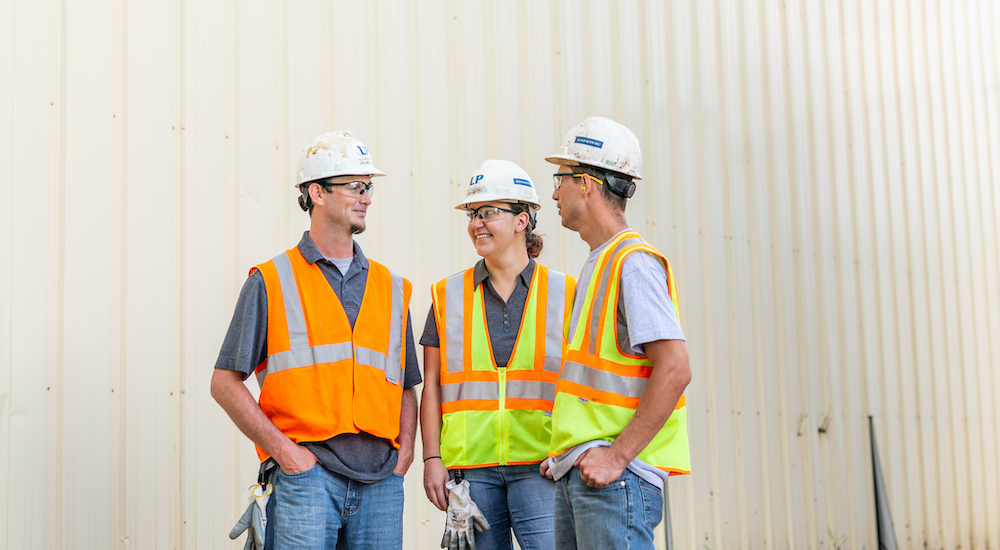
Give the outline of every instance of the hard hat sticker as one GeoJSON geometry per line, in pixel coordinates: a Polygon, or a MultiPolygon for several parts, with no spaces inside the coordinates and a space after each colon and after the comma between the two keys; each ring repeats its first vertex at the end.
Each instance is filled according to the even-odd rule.
{"type": "Polygon", "coordinates": [[[369,155],[369,151],[368,151],[367,147],[360,145],[357,146],[362,155],[369,155]]]}
{"type": "Polygon", "coordinates": [[[469,184],[471,186],[476,184],[484,178],[484,175],[480,174],[479,174],[472,177],[469,184]]]}
{"type": "Polygon", "coordinates": [[[523,179],[515,178],[514,177],[513,181],[515,185],[520,185],[530,187],[532,187],[531,181],[523,179]]]}
{"type": "Polygon", "coordinates": [[[594,147],[599,149],[603,147],[603,142],[593,139],[580,136],[575,137],[575,143],[578,143],[594,147]]]}

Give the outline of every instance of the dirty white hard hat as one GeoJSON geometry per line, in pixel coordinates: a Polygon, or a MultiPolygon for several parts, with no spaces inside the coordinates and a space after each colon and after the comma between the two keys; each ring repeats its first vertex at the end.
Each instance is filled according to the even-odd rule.
{"type": "Polygon", "coordinates": [[[338,176],[352,175],[383,176],[387,175],[375,167],[367,147],[348,131],[332,131],[317,136],[303,151],[298,162],[295,186],[321,179],[338,176]]]}
{"type": "Polygon", "coordinates": [[[472,176],[465,190],[465,195],[455,209],[465,209],[468,204],[478,202],[499,201],[513,203],[520,202],[529,204],[534,212],[540,209],[540,201],[533,182],[526,172],[519,166],[512,162],[504,160],[486,160],[472,176]]]}
{"type": "Polygon", "coordinates": [[[624,125],[604,117],[589,117],[571,129],[564,139],[558,153],[544,159],[552,164],[573,166],[585,165],[626,175],[633,179],[641,179],[641,150],[637,137],[624,125]]]}

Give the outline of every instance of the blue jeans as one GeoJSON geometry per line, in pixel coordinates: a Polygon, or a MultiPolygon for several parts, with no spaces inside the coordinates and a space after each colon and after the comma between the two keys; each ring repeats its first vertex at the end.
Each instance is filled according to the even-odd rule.
{"type": "MultiPolygon", "coordinates": [[[[512,549],[511,528],[522,550],[550,550],[553,546],[553,518],[552,507],[555,485],[552,481],[539,474],[538,464],[463,469],[464,478],[470,483],[470,496],[492,527],[489,531],[475,534],[476,550],[508,550],[512,549]]],[[[454,477],[456,469],[449,472],[454,477]]]]}
{"type": "Polygon", "coordinates": [[[643,480],[627,469],[617,480],[606,486],[595,489],[587,486],[580,476],[579,469],[575,467],[556,483],[556,492],[554,500],[555,520],[555,549],[560,550],[598,550],[613,549],[630,550],[643,549],[654,550],[654,529],[662,519],[663,509],[663,499],[661,491],[655,486],[643,480]]]}
{"type": "Polygon", "coordinates": [[[272,498],[275,502],[273,516],[269,516],[268,532],[274,536],[273,550],[294,550],[340,548],[381,550],[402,548],[403,477],[394,473],[385,479],[370,483],[358,482],[332,472],[317,464],[307,471],[289,475],[278,470],[273,477],[274,491],[272,498]],[[338,533],[343,537],[338,542],[338,533]]]}

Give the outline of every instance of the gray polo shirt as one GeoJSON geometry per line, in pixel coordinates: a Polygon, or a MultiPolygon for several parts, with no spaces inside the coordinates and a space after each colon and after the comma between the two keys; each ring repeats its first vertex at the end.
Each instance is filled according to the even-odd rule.
{"type": "MultiPolygon", "coordinates": [[[[527,266],[517,277],[515,288],[506,302],[501,298],[492,285],[485,264],[485,260],[481,260],[474,266],[474,286],[483,285],[487,326],[497,366],[501,368],[506,367],[515,346],[535,266],[535,260],[530,258],[527,266]]],[[[432,302],[420,342],[422,346],[441,347],[437,329],[434,306],[432,302]]]]}
{"type": "MultiPolygon", "coordinates": [[[[262,274],[258,270],[248,278],[243,287],[232,320],[214,368],[241,371],[245,380],[267,356],[266,344],[268,315],[266,288],[262,274]]],[[[342,434],[325,441],[305,444],[328,470],[358,481],[375,481],[388,477],[397,464],[398,452],[389,441],[363,432],[358,434],[342,434]]],[[[304,259],[310,264],[318,265],[338,297],[353,329],[359,312],[366,285],[369,263],[356,241],[353,246],[354,257],[349,269],[343,274],[319,252],[306,231],[297,246],[304,259]]],[[[414,345],[411,320],[408,314],[406,362],[403,387],[410,388],[422,382],[414,345]]]]}

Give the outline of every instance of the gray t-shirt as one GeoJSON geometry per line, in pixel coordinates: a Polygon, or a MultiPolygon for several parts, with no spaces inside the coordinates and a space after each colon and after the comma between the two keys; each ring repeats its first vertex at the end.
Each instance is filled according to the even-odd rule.
{"type": "MultiPolygon", "coordinates": [[[[486,320],[495,359],[499,368],[506,368],[516,343],[531,282],[535,267],[535,260],[530,258],[528,264],[518,277],[514,289],[506,302],[501,298],[492,285],[484,260],[480,260],[474,268],[473,281],[476,286],[483,285],[486,320]]],[[[436,322],[433,300],[428,313],[420,344],[429,347],[441,347],[436,322]]]]}
{"type": "MultiPolygon", "coordinates": [[[[268,314],[266,288],[262,275],[258,270],[248,278],[243,287],[215,368],[240,371],[245,380],[267,356],[266,344],[268,314]]],[[[358,481],[375,481],[389,477],[396,465],[399,453],[389,441],[363,432],[358,434],[341,434],[323,442],[304,443],[328,470],[358,481]]],[[[320,254],[306,231],[297,246],[307,263],[318,265],[338,297],[353,329],[359,312],[366,284],[369,263],[358,244],[354,242],[354,256],[345,274],[320,254]]],[[[406,360],[403,387],[410,388],[422,382],[413,339],[411,319],[408,314],[406,360]]]]}
{"type": "MultiPolygon", "coordinates": [[[[623,262],[618,303],[618,319],[626,328],[628,333],[617,336],[623,349],[630,346],[635,354],[644,355],[644,344],[660,340],[686,340],[669,295],[667,274],[664,266],[657,257],[645,252],[633,252],[623,262]]],[[[574,333],[579,319],[587,287],[593,277],[597,259],[613,238],[592,251],[585,262],[577,287],[570,323],[570,334],[574,333]]],[[[605,441],[597,440],[580,444],[549,460],[553,475],[557,480],[571,470],[577,457],[590,447],[611,445],[605,441]]],[[[662,489],[666,473],[636,458],[630,462],[627,468],[643,479],[662,489]]]]}
{"type": "Polygon", "coordinates": [[[341,275],[346,275],[346,274],[353,262],[353,257],[349,258],[332,258],[324,256],[323,258],[331,263],[336,266],[341,275]]]}

